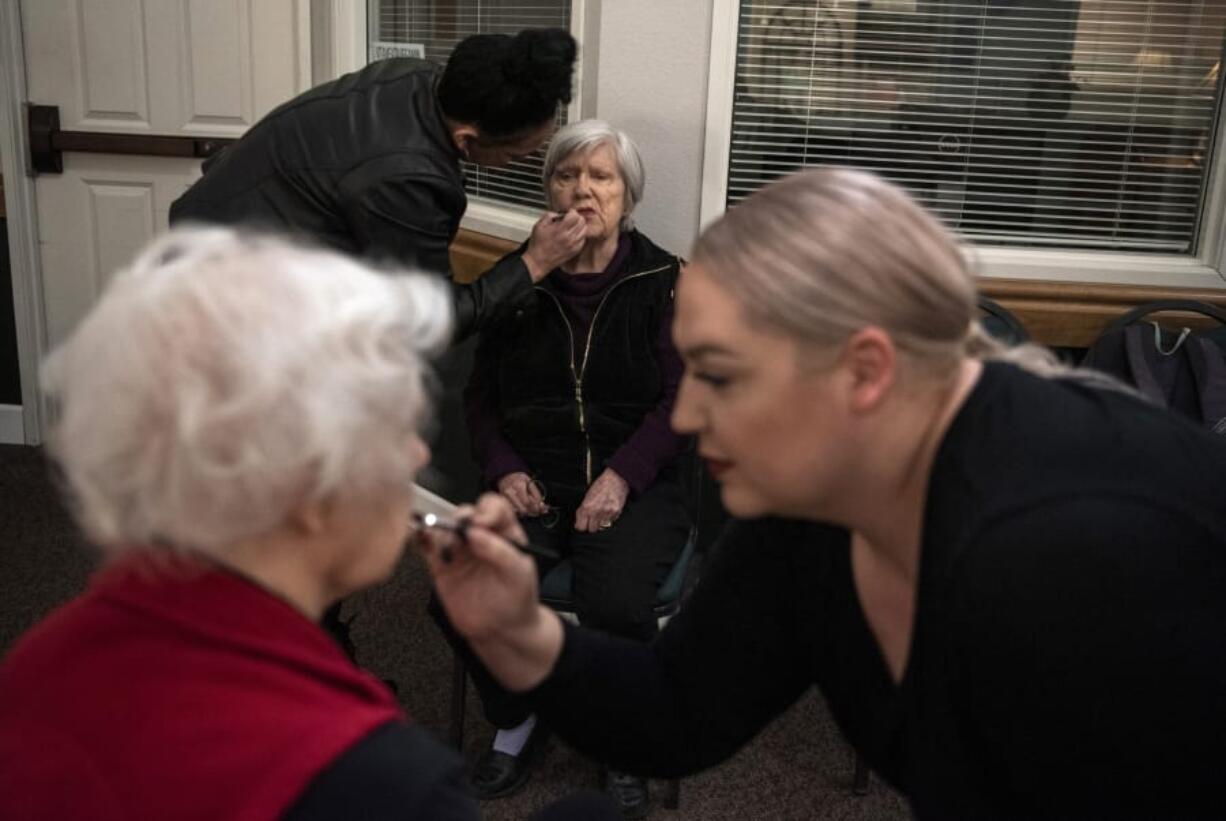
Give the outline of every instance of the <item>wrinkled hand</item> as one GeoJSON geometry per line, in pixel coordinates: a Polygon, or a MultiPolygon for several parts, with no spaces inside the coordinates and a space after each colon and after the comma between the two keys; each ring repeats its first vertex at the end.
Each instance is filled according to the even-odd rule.
{"type": "Polygon", "coordinates": [[[550,272],[579,253],[585,243],[586,221],[577,211],[571,210],[561,215],[555,212],[546,212],[534,226],[523,259],[534,283],[538,282],[550,272]]]}
{"type": "Polygon", "coordinates": [[[591,485],[575,515],[575,530],[583,532],[596,532],[607,528],[613,524],[622,512],[630,489],[628,483],[612,469],[606,468],[591,485]]]}
{"type": "Polygon", "coordinates": [[[538,488],[527,473],[521,471],[508,474],[497,481],[497,491],[509,501],[516,514],[526,517],[532,517],[544,515],[547,511],[547,507],[538,488]]]}
{"type": "Polygon", "coordinates": [[[500,495],[488,493],[481,497],[476,505],[458,507],[457,516],[469,522],[463,538],[447,531],[428,528],[418,533],[416,543],[428,566],[439,598],[456,630],[469,640],[482,640],[531,619],[537,604],[537,573],[534,561],[514,547],[508,540],[527,541],[509,501],[500,495]]]}

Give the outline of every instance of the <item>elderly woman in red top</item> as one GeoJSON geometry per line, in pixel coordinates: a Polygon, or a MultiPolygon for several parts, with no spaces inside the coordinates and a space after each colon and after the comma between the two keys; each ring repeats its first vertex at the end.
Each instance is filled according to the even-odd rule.
{"type": "Polygon", "coordinates": [[[89,316],[46,365],[45,382],[60,411],[50,439],[86,535],[105,548],[109,561],[87,592],[48,618],[17,645],[0,669],[0,817],[8,819],[174,819],[476,818],[457,757],[406,718],[388,689],[352,663],[316,622],[330,602],[389,577],[402,553],[411,512],[410,483],[430,455],[416,433],[424,414],[423,357],[450,333],[450,301],[443,287],[421,277],[386,278],[338,255],[212,229],[173,233],[154,244],[114,280],[89,316]]]}

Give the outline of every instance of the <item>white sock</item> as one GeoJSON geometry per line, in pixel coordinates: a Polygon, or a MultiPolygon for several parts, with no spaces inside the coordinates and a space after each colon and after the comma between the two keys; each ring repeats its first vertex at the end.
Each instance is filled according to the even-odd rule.
{"type": "Polygon", "coordinates": [[[535,715],[532,715],[521,724],[513,728],[505,730],[498,730],[493,742],[493,750],[517,757],[527,742],[536,724],[537,719],[535,715]]]}

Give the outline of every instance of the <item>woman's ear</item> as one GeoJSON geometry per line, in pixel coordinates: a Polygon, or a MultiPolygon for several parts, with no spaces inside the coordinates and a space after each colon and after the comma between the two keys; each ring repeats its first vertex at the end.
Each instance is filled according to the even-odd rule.
{"type": "Polygon", "coordinates": [[[461,154],[467,159],[469,157],[472,143],[478,138],[478,130],[475,125],[461,124],[456,126],[452,130],[452,134],[453,140],[461,154]]]}
{"type": "Polygon", "coordinates": [[[330,499],[305,502],[299,504],[290,514],[287,518],[288,525],[297,533],[305,537],[317,536],[327,530],[333,506],[330,499]]]}
{"type": "Polygon", "coordinates": [[[897,376],[897,350],[889,334],[879,327],[869,326],[854,333],[845,343],[842,363],[846,370],[850,389],[849,406],[852,411],[858,413],[871,413],[880,406],[897,376]]]}

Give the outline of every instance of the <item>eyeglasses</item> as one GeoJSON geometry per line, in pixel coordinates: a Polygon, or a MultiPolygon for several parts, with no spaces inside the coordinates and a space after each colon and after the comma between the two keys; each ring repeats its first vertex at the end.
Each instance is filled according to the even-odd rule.
{"type": "Polygon", "coordinates": [[[536,517],[540,524],[548,530],[555,528],[559,522],[561,517],[561,509],[544,503],[547,497],[545,484],[535,477],[529,477],[527,481],[527,490],[535,489],[539,495],[543,504],[545,505],[545,512],[536,517]]]}

